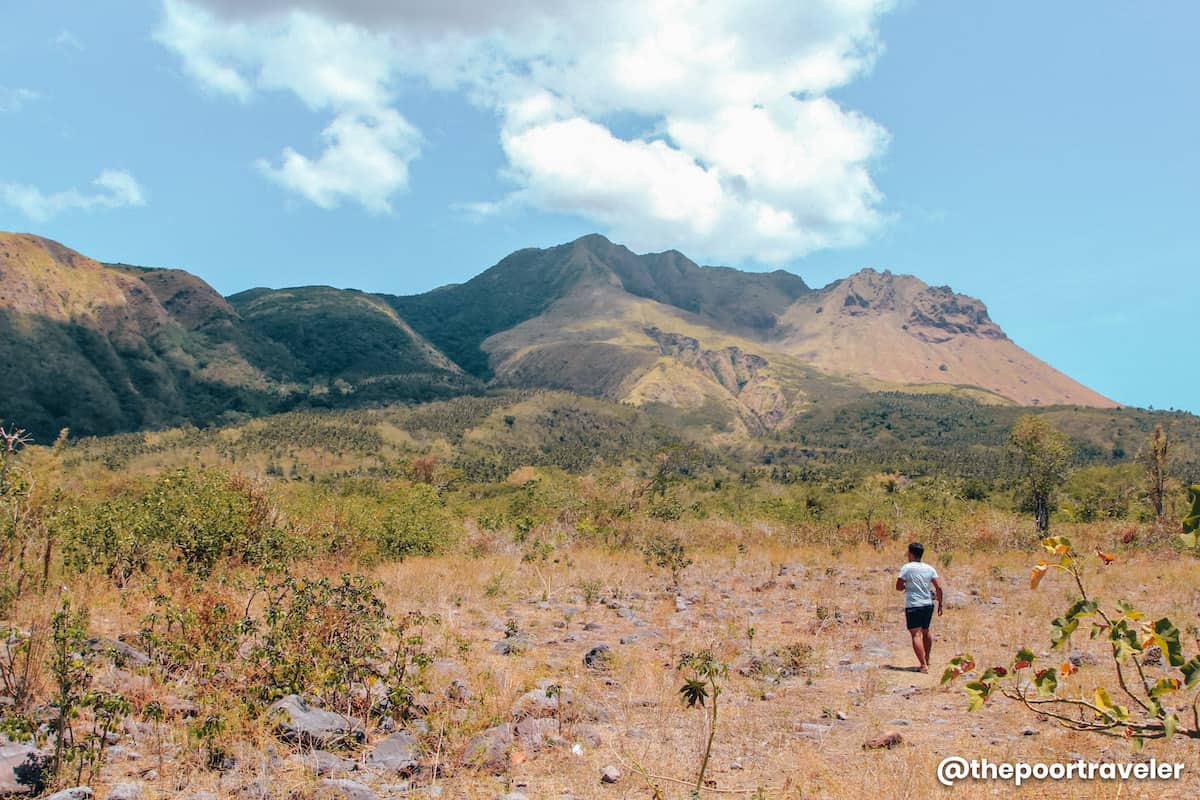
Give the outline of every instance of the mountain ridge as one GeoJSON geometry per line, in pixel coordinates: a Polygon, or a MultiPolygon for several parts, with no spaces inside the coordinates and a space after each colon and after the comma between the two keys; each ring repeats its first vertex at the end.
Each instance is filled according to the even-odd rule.
{"type": "Polygon", "coordinates": [[[85,397],[104,413],[46,399],[67,387],[45,374],[16,376],[10,363],[0,377],[25,388],[25,400],[0,407],[3,419],[31,413],[41,427],[83,419],[83,432],[104,432],[260,413],[313,404],[354,405],[445,396],[497,387],[560,389],[648,408],[664,420],[687,419],[699,436],[738,439],[781,428],[820,403],[841,403],[871,391],[938,391],[1000,403],[1117,405],[1023,351],[989,318],[984,302],[911,277],[867,268],[815,290],[789,271],[753,272],[698,264],[676,250],[640,255],[595,233],[555,247],[519,249],[469,280],[408,297],[321,286],[249,289],[224,298],[199,277],[183,270],[102,264],[42,236],[0,233],[1,343],[13,354],[40,348],[29,326],[65,325],[68,331],[43,335],[46,360],[87,379],[85,397]]]}

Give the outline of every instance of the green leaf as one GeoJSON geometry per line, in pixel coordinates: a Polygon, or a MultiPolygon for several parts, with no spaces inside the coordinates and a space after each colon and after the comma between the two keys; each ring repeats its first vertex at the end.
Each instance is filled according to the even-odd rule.
{"type": "Polygon", "coordinates": [[[706,685],[701,679],[689,679],[679,690],[682,700],[686,706],[691,707],[699,706],[704,707],[709,695],[706,685]]]}
{"type": "Polygon", "coordinates": [[[1107,691],[1104,687],[1097,687],[1094,693],[1094,704],[1103,711],[1106,715],[1115,720],[1119,720],[1123,721],[1129,717],[1128,709],[1126,707],[1113,703],[1107,691]]]}
{"type": "Polygon", "coordinates": [[[1093,614],[1097,611],[1098,606],[1096,602],[1088,600],[1079,600],[1071,606],[1063,616],[1056,619],[1052,622],[1052,647],[1057,648],[1067,641],[1072,633],[1077,629],[1080,619],[1093,614]]]}
{"type": "Polygon", "coordinates": [[[1196,534],[1200,532],[1200,484],[1194,484],[1188,488],[1188,502],[1192,507],[1190,511],[1183,521],[1183,529],[1185,536],[1185,540],[1189,534],[1191,538],[1191,547],[1195,547],[1196,543],[1196,534]]]}
{"type": "Polygon", "coordinates": [[[1200,655],[1199,655],[1179,667],[1184,676],[1185,680],[1185,687],[1191,688],[1200,682],[1200,655]]]}
{"type": "Polygon", "coordinates": [[[1151,697],[1156,698],[1164,694],[1177,691],[1181,688],[1181,683],[1179,679],[1175,678],[1160,678],[1152,689],[1151,688],[1149,693],[1151,697]]]}
{"type": "Polygon", "coordinates": [[[961,654],[950,659],[949,664],[941,679],[941,684],[945,684],[966,673],[974,669],[975,665],[973,657],[968,654],[961,654]]]}
{"type": "Polygon", "coordinates": [[[1022,648],[1016,655],[1014,662],[1014,669],[1021,669],[1032,665],[1036,658],[1034,653],[1028,648],[1022,648]]]}
{"type": "Polygon", "coordinates": [[[976,711],[982,708],[993,690],[992,684],[979,681],[976,681],[966,684],[965,688],[969,698],[968,711],[976,711]]]}
{"type": "Polygon", "coordinates": [[[1169,739],[1173,737],[1179,725],[1180,721],[1177,715],[1173,713],[1166,716],[1163,720],[1163,725],[1165,738],[1169,739]]]}
{"type": "Polygon", "coordinates": [[[1034,683],[1038,690],[1039,696],[1053,696],[1057,689],[1057,677],[1055,668],[1047,668],[1036,673],[1034,679],[1034,683]]]}
{"type": "Polygon", "coordinates": [[[1169,664],[1176,667],[1182,666],[1184,662],[1180,638],[1180,630],[1167,618],[1162,618],[1153,624],[1153,634],[1155,641],[1167,655],[1169,664]]]}
{"type": "Polygon", "coordinates": [[[1141,619],[1146,615],[1143,612],[1139,611],[1130,603],[1124,600],[1119,600],[1116,604],[1117,608],[1126,619],[1134,621],[1141,619]]]}
{"type": "Polygon", "coordinates": [[[1115,628],[1110,635],[1114,650],[1114,658],[1122,663],[1130,657],[1142,652],[1143,648],[1135,631],[1115,628]]]}

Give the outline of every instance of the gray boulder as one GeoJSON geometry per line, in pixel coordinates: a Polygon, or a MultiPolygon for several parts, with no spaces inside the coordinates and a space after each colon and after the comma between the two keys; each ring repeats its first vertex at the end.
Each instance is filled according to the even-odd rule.
{"type": "Polygon", "coordinates": [[[45,800],[90,800],[94,797],[94,793],[90,787],[83,786],[68,789],[57,792],[43,799],[45,800]]]}
{"type": "Polygon", "coordinates": [[[135,667],[145,666],[149,664],[150,660],[146,653],[123,642],[113,639],[98,637],[93,637],[85,640],[84,645],[92,652],[110,655],[117,664],[135,667]]]}
{"type": "Polygon", "coordinates": [[[486,730],[478,734],[468,741],[464,754],[464,761],[468,764],[492,770],[502,770],[507,768],[509,750],[514,740],[513,725],[505,723],[486,730]]]}
{"type": "Polygon", "coordinates": [[[122,782],[114,785],[109,791],[107,795],[107,800],[142,800],[145,796],[144,785],[139,782],[122,782]]]}
{"type": "Polygon", "coordinates": [[[0,796],[23,794],[31,794],[40,789],[43,776],[43,771],[48,755],[38,750],[31,744],[15,743],[0,744],[0,796]]]}
{"type": "Polygon", "coordinates": [[[413,774],[419,767],[418,756],[421,748],[414,736],[407,732],[403,731],[392,734],[379,742],[366,758],[366,767],[385,770],[406,776],[413,774]]]}
{"type": "Polygon", "coordinates": [[[611,660],[611,648],[606,644],[598,644],[590,649],[583,657],[583,664],[589,669],[598,671],[602,671],[608,668],[611,660]]]}
{"type": "Polygon", "coordinates": [[[365,728],[362,722],[350,717],[313,707],[296,695],[289,695],[274,703],[268,710],[268,715],[275,720],[276,735],[287,741],[320,749],[330,749],[344,747],[365,741],[365,728]]]}
{"type": "Polygon", "coordinates": [[[359,782],[347,779],[338,779],[326,778],[321,781],[318,797],[327,798],[331,800],[378,800],[376,793],[368,786],[359,782]]]}

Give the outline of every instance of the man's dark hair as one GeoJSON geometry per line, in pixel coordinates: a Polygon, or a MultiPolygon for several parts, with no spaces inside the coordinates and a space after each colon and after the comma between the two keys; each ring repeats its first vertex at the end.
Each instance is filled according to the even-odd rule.
{"type": "Polygon", "coordinates": [[[908,545],[908,551],[915,561],[921,561],[925,548],[920,542],[913,542],[908,545]]]}

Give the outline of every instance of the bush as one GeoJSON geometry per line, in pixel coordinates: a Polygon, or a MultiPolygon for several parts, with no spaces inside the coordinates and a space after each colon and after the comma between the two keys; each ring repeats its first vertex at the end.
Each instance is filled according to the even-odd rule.
{"type": "Polygon", "coordinates": [[[287,558],[293,550],[289,537],[277,526],[275,510],[262,490],[242,476],[214,469],[197,471],[180,469],[163,474],[141,498],[120,497],[103,503],[83,513],[75,513],[65,532],[63,547],[66,564],[81,573],[97,567],[120,583],[151,564],[172,557],[195,575],[206,576],[222,558],[255,565],[271,565],[287,558]]]}
{"type": "Polygon", "coordinates": [[[395,500],[395,504],[384,520],[380,536],[380,548],[385,555],[401,559],[418,555],[433,555],[446,549],[453,541],[454,526],[452,518],[435,489],[428,485],[418,484],[404,490],[395,500]]]}

